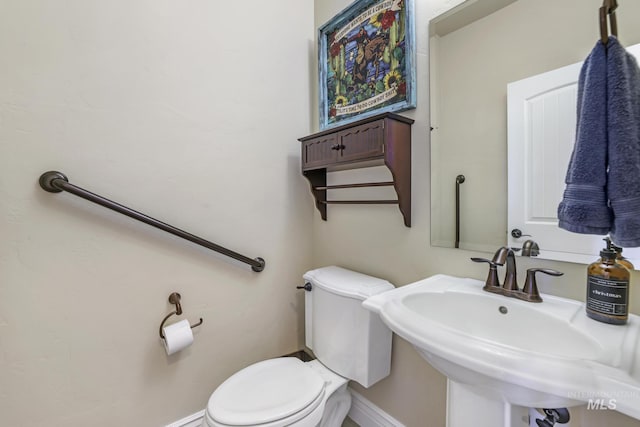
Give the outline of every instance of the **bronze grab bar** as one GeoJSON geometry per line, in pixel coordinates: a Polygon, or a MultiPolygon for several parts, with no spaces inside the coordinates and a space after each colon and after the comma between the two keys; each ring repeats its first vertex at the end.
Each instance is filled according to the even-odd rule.
{"type": "Polygon", "coordinates": [[[464,175],[459,175],[456,177],[455,196],[455,242],[454,247],[459,249],[460,235],[460,184],[464,183],[466,179],[464,175]]]}
{"type": "Polygon", "coordinates": [[[42,189],[48,192],[57,193],[65,191],[92,202],[172,234],[214,251],[250,265],[253,271],[258,272],[262,272],[266,264],[265,260],[259,257],[252,259],[216,244],[165,223],[115,202],[95,194],[68,182],[68,178],[60,172],[54,171],[44,172],[40,177],[39,182],[42,189]]]}

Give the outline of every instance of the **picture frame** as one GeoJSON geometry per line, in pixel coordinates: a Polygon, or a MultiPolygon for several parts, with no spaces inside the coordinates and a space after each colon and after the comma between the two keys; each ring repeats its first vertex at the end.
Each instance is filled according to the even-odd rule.
{"type": "Polygon", "coordinates": [[[414,0],[357,0],[318,29],[319,91],[319,123],[321,130],[341,125],[385,112],[396,112],[416,107],[415,29],[414,0]]]}

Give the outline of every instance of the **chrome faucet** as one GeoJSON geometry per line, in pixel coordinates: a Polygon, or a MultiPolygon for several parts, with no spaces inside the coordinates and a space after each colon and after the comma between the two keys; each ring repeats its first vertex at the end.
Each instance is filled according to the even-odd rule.
{"type": "MultiPolygon", "coordinates": [[[[520,290],[517,283],[516,258],[514,250],[508,247],[501,247],[495,253],[492,260],[481,258],[470,258],[475,262],[485,262],[489,264],[490,268],[483,290],[494,293],[498,293],[509,297],[513,297],[531,302],[542,302],[537,287],[535,275],[538,272],[554,276],[560,276],[564,274],[558,271],[549,269],[533,268],[527,270],[527,276],[524,288],[520,290]],[[505,278],[501,287],[497,273],[497,266],[502,266],[506,264],[505,278]]],[[[539,250],[537,244],[532,241],[527,241],[523,247],[523,256],[536,256],[539,250]]]]}

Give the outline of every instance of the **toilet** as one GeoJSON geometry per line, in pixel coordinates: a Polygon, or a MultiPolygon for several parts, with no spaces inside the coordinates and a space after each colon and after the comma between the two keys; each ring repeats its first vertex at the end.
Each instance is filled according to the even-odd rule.
{"type": "Polygon", "coordinates": [[[313,351],[317,359],[305,363],[295,357],[280,357],[259,362],[249,366],[232,375],[215,390],[208,401],[202,427],[258,426],[263,427],[282,427],[286,426],[307,427],[339,427],[349,411],[351,404],[351,397],[347,387],[348,381],[353,380],[365,387],[369,387],[389,375],[390,367],[392,333],[382,322],[378,316],[362,307],[362,302],[370,296],[393,289],[393,285],[384,280],[334,266],[312,270],[304,274],[305,282],[311,285],[310,289],[305,289],[305,339],[307,347],[313,351]]]}

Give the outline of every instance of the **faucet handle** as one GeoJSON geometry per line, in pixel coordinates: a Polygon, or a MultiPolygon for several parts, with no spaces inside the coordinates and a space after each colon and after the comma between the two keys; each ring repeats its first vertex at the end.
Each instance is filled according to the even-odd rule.
{"type": "Polygon", "coordinates": [[[543,302],[538,291],[535,274],[538,272],[553,276],[561,276],[565,273],[550,269],[538,268],[532,268],[527,270],[527,273],[524,287],[521,294],[518,297],[527,301],[532,302],[543,302]]]}
{"type": "Polygon", "coordinates": [[[478,263],[489,263],[489,272],[483,290],[496,293],[502,293],[497,273],[497,268],[498,264],[490,260],[483,258],[472,257],[471,260],[478,263]]]}

